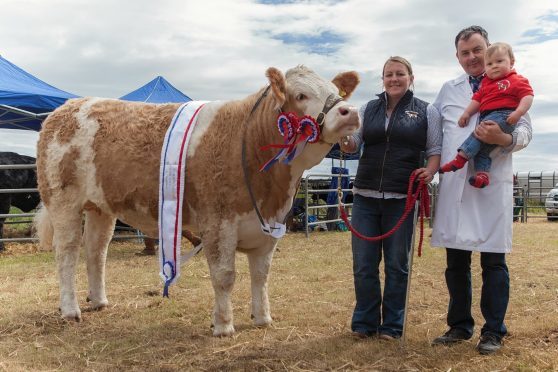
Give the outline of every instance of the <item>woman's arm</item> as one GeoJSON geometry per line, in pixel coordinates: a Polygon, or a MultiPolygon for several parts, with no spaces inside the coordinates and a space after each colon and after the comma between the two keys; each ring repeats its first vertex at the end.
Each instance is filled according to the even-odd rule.
{"type": "Polygon", "coordinates": [[[346,153],[353,153],[357,152],[362,144],[363,140],[362,135],[363,137],[363,129],[364,113],[366,109],[367,104],[365,104],[359,108],[359,120],[361,125],[358,131],[352,135],[341,138],[339,141],[340,150],[346,153]]]}
{"type": "Polygon", "coordinates": [[[443,136],[442,123],[442,118],[436,107],[431,104],[427,106],[427,122],[428,120],[426,150],[427,163],[426,167],[420,168],[416,171],[420,179],[427,183],[431,182],[438,170],[440,165],[441,153],[443,136]]]}

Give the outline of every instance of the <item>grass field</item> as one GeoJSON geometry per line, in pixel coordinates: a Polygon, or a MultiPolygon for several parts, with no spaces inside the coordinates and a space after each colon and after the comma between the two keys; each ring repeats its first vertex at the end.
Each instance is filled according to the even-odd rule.
{"type": "MultiPolygon", "coordinates": [[[[253,328],[250,318],[249,276],[246,257],[237,254],[237,278],[233,298],[236,334],[233,338],[213,338],[210,329],[213,295],[205,259],[201,254],[185,267],[177,285],[171,287],[170,299],[162,299],[156,258],[135,255],[143,248],[140,244],[115,242],[110,246],[107,263],[107,289],[110,305],[105,311],[96,312],[88,311],[86,273],[82,256],[78,277],[78,287],[83,323],[61,321],[58,312],[58,289],[53,252],[39,252],[34,244],[7,244],[7,252],[0,256],[0,371],[60,370],[65,371],[149,370],[168,371],[191,370],[281,370],[304,371],[331,370],[477,371],[500,370],[527,371],[558,370],[558,223],[538,221],[514,225],[514,251],[508,258],[511,280],[511,297],[507,317],[509,334],[501,351],[491,356],[480,356],[474,349],[478,336],[478,327],[472,340],[453,347],[430,347],[430,341],[446,330],[447,291],[444,282],[444,250],[430,248],[427,240],[423,256],[414,260],[407,340],[405,345],[373,339],[357,341],[350,336],[350,319],[354,303],[349,232],[312,233],[308,240],[301,234],[288,234],[279,244],[279,251],[275,254],[270,283],[270,300],[274,324],[267,328],[253,328]]],[[[480,275],[478,253],[473,256],[474,314],[477,324],[483,325],[479,307],[480,275]]]]}

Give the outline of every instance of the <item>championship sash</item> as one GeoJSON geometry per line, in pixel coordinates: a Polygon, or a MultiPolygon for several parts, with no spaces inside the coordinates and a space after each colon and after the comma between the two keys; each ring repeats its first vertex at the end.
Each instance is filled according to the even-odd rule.
{"type": "Polygon", "coordinates": [[[206,101],[191,101],[182,105],[176,112],[166,133],[161,154],[160,170],[159,215],[158,223],[159,231],[159,249],[160,275],[164,282],[163,296],[168,297],[169,286],[177,281],[180,274],[180,253],[182,233],[182,208],[183,204],[185,169],[189,142],[197,120],[197,116],[206,101]]]}

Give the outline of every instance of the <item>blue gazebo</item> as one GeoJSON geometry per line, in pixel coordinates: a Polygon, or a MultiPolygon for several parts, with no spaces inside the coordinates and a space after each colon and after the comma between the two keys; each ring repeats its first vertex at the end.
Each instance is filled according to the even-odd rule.
{"type": "Polygon", "coordinates": [[[191,101],[192,99],[173,86],[162,76],[157,76],[157,77],[143,86],[119,98],[123,100],[156,103],[178,103],[191,101]]]}
{"type": "Polygon", "coordinates": [[[41,127],[41,124],[48,114],[61,105],[68,99],[78,97],[78,96],[64,91],[50,85],[32,75],[0,56],[0,129],[19,129],[39,131],[41,127]]]}

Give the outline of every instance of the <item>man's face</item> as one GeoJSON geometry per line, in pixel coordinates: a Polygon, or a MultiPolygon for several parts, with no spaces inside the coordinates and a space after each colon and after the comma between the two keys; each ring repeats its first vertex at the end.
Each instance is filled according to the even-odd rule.
{"type": "Polygon", "coordinates": [[[476,76],[481,75],[484,71],[484,58],[485,52],[488,46],[484,38],[479,34],[475,33],[466,40],[458,40],[456,55],[460,64],[466,73],[471,76],[476,76]]]}

